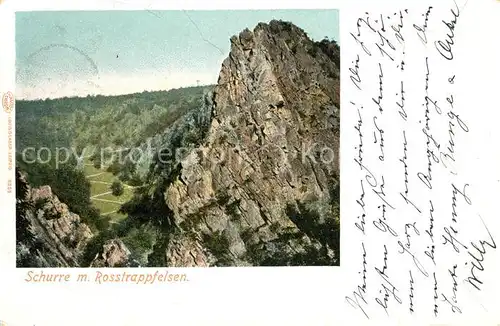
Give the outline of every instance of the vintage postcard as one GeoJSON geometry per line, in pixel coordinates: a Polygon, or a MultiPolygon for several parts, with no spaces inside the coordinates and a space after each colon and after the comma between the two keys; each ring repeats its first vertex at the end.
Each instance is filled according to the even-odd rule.
{"type": "Polygon", "coordinates": [[[44,2],[6,0],[0,3],[0,35],[3,43],[0,55],[3,147],[0,234],[0,325],[257,325],[466,324],[497,325],[500,321],[495,301],[499,288],[498,224],[495,203],[500,190],[500,153],[494,144],[499,135],[495,102],[499,53],[494,44],[495,14],[500,14],[500,4],[492,0],[476,1],[410,2],[316,1],[306,4],[258,1],[245,3],[189,1],[169,4],[158,1],[44,2]]]}

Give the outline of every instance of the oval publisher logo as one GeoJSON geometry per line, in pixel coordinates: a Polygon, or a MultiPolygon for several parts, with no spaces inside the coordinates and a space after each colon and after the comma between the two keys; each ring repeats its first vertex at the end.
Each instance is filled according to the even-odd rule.
{"type": "MultiPolygon", "coordinates": [[[[4,93],[2,97],[2,106],[5,112],[9,113],[12,111],[14,104],[14,97],[12,92],[8,91],[9,92],[4,93]]],[[[1,323],[0,325],[1,326],[1,323]]]]}

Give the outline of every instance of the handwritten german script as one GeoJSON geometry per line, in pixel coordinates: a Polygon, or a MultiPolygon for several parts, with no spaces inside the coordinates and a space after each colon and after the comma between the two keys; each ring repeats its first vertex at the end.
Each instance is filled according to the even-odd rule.
{"type": "Polygon", "coordinates": [[[460,24],[465,7],[463,3],[444,1],[432,5],[400,9],[389,12],[362,11],[348,23],[348,49],[356,49],[343,56],[346,77],[342,83],[347,95],[343,100],[343,140],[347,143],[343,168],[349,176],[349,188],[342,198],[343,204],[350,207],[342,217],[343,237],[348,247],[343,246],[346,267],[357,272],[355,280],[350,283],[345,298],[347,306],[365,319],[380,317],[414,316],[434,318],[455,316],[488,309],[482,307],[483,292],[490,286],[486,280],[498,242],[491,227],[478,212],[472,192],[475,181],[464,169],[471,170],[462,161],[468,156],[464,149],[473,142],[475,130],[469,125],[475,110],[464,105],[462,99],[468,95],[458,91],[457,83],[465,83],[464,69],[457,64],[459,60],[460,31],[467,31],[460,24]]]}

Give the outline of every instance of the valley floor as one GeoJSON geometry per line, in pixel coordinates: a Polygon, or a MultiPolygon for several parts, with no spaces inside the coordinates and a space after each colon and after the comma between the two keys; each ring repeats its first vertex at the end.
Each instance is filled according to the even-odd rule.
{"type": "Polygon", "coordinates": [[[111,217],[110,223],[115,223],[125,218],[127,216],[118,212],[118,211],[122,204],[123,204],[132,198],[134,187],[123,183],[124,189],[124,193],[120,196],[114,196],[111,191],[110,187],[113,181],[118,178],[110,172],[106,171],[107,166],[102,166],[101,169],[97,169],[89,159],[85,157],[84,164],[84,174],[91,184],[91,200],[94,206],[100,210],[101,215],[111,217]]]}

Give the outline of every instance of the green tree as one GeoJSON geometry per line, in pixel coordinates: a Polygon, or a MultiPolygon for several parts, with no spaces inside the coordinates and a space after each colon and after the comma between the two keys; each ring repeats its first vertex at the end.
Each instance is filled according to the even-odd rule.
{"type": "Polygon", "coordinates": [[[120,181],[116,180],[111,184],[110,188],[114,196],[120,196],[124,193],[124,189],[123,185],[120,181]]]}

